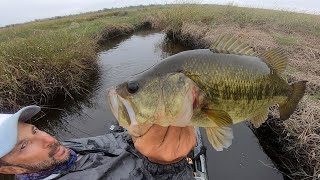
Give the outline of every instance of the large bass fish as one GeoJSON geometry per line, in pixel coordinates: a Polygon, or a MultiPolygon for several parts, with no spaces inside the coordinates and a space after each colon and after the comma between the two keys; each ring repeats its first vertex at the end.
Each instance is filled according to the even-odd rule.
{"type": "Polygon", "coordinates": [[[248,120],[257,128],[267,119],[268,107],[279,103],[280,119],[287,119],[294,111],[298,103],[305,93],[306,81],[295,82],[289,85],[281,76],[287,66],[287,59],[282,49],[275,49],[259,54],[255,53],[252,48],[232,37],[222,36],[208,49],[200,49],[185,51],[169,57],[147,70],[133,77],[128,81],[110,88],[106,94],[113,113],[120,125],[126,128],[135,136],[143,135],[153,123],[163,126],[194,126],[205,127],[209,141],[216,150],[221,151],[231,145],[233,137],[232,129],[228,126],[248,120]]]}

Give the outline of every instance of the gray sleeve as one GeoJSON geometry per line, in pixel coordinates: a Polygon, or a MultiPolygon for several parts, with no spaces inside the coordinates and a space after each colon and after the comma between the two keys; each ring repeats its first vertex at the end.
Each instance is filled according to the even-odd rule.
{"type": "Polygon", "coordinates": [[[187,163],[185,159],[173,164],[165,165],[153,163],[148,160],[144,157],[143,164],[143,171],[146,171],[145,174],[149,174],[152,176],[151,177],[146,179],[166,180],[182,180],[180,179],[187,180],[191,180],[195,179],[193,173],[193,171],[191,165],[187,163]]]}
{"type": "Polygon", "coordinates": [[[131,141],[131,138],[127,132],[122,128],[118,127],[118,128],[110,133],[104,135],[93,137],[74,139],[63,141],[62,144],[69,148],[73,149],[76,153],[82,152],[85,151],[94,151],[96,150],[105,152],[117,155],[121,154],[128,145],[128,142],[131,141]]]}

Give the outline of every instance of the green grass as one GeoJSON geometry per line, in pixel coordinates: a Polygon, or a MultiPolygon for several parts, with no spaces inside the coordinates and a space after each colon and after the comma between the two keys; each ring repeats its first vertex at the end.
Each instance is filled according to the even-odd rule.
{"type": "Polygon", "coordinates": [[[154,12],[166,22],[177,27],[183,22],[190,22],[203,23],[208,25],[231,24],[236,24],[241,27],[250,26],[261,28],[276,29],[286,33],[297,32],[304,32],[312,34],[320,37],[320,16],[297,13],[282,11],[269,10],[259,9],[247,8],[232,6],[211,6],[187,5],[182,6],[170,6],[169,8],[165,8],[158,11],[154,10],[154,12]]]}
{"type": "Polygon", "coordinates": [[[0,95],[2,100],[1,105],[1,109],[9,108],[13,108],[17,105],[26,103],[24,102],[44,104],[53,97],[53,95],[62,93],[70,96],[70,92],[79,93],[83,91],[82,83],[88,79],[86,75],[95,68],[96,49],[97,47],[96,42],[92,39],[80,34],[71,34],[63,29],[59,31],[42,32],[26,38],[17,38],[0,44],[0,63],[1,72],[0,77],[2,84],[0,87],[0,95]]]}
{"type": "Polygon", "coordinates": [[[273,33],[273,36],[275,39],[277,43],[277,44],[282,45],[295,45],[297,44],[297,40],[292,36],[280,34],[279,33],[275,33],[274,35],[273,33]]]}
{"type": "Polygon", "coordinates": [[[315,100],[320,100],[320,91],[316,92],[313,96],[315,100]]]}
{"type": "Polygon", "coordinates": [[[97,66],[96,59],[98,47],[97,41],[104,35],[113,30],[120,31],[126,30],[123,24],[128,23],[133,24],[132,18],[123,18],[127,14],[122,11],[118,11],[103,14],[97,13],[87,14],[43,21],[39,21],[1,29],[0,32],[0,85],[0,98],[1,96],[0,107],[1,111],[13,111],[22,106],[28,104],[47,104],[56,96],[60,94],[71,97],[74,93],[84,93],[86,85],[90,75],[97,71],[97,66]]]}
{"type": "Polygon", "coordinates": [[[21,106],[32,103],[46,104],[58,94],[64,94],[69,97],[74,93],[80,93],[83,89],[81,84],[85,84],[85,77],[89,75],[96,64],[97,42],[110,39],[115,36],[130,33],[145,21],[149,21],[153,27],[160,30],[167,29],[174,31],[180,31],[183,23],[190,23],[208,26],[214,28],[219,25],[225,25],[245,27],[249,26],[255,28],[276,30],[275,39],[279,44],[288,45],[294,44],[296,40],[290,35],[291,31],[306,33],[315,36],[320,36],[320,16],[278,11],[235,7],[237,6],[198,5],[188,4],[186,5],[174,5],[139,7],[111,10],[106,10],[63,17],[59,17],[0,28],[0,74],[1,93],[0,110],[5,111],[12,111],[21,106]]]}

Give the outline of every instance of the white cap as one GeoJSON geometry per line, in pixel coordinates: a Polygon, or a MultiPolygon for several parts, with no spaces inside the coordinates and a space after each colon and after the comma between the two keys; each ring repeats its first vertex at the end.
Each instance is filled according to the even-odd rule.
{"type": "Polygon", "coordinates": [[[0,114],[0,158],[4,156],[10,152],[15,146],[17,142],[18,138],[18,121],[27,121],[39,112],[41,108],[38,106],[32,105],[23,108],[14,114],[0,114]]]}

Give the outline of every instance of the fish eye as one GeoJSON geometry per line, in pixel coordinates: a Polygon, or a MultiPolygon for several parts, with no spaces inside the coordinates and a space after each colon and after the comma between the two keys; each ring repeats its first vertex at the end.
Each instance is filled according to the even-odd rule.
{"type": "Polygon", "coordinates": [[[184,82],[184,79],[181,77],[179,77],[178,81],[180,82],[184,82]]]}
{"type": "Polygon", "coordinates": [[[127,89],[130,94],[136,93],[137,92],[139,88],[139,84],[135,81],[130,81],[132,82],[128,82],[127,85],[127,89]]]}

